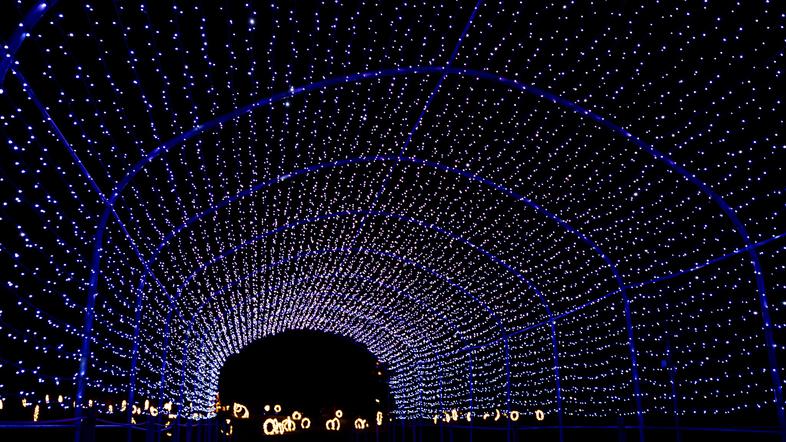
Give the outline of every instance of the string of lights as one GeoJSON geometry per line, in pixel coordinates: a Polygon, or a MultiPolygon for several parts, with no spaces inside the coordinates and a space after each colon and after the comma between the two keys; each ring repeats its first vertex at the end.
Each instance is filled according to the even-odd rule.
{"type": "Polygon", "coordinates": [[[127,415],[168,404],[178,419],[214,418],[219,375],[225,360],[257,340],[291,330],[316,330],[343,335],[363,344],[389,368],[395,419],[458,421],[512,415],[541,416],[557,428],[622,419],[642,431],[648,423],[710,418],[757,422],[786,431],[783,389],[786,313],[785,135],[783,93],[785,10],[775,2],[610,2],[574,1],[344,2],[213,2],[149,1],[67,2],[16,0],[0,24],[0,129],[5,145],[0,161],[0,400],[36,406],[36,420],[54,408],[82,411],[89,402],[127,415]]]}

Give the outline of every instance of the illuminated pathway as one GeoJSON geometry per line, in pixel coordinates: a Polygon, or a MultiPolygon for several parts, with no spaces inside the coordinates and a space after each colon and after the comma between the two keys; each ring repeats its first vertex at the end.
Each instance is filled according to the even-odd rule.
{"type": "MultiPolygon", "coordinates": [[[[391,415],[359,422],[333,416],[345,431],[399,440],[502,438],[536,437],[559,441],[585,437],[686,440],[735,431],[786,442],[783,389],[786,331],[786,132],[783,86],[786,7],[778,2],[614,2],[438,1],[204,2],[117,0],[96,2],[9,0],[0,27],[0,131],[5,142],[0,160],[0,286],[0,430],[25,432],[49,425],[81,440],[150,433],[175,439],[228,437],[231,404],[215,404],[223,362],[254,342],[292,329],[334,333],[361,343],[390,370],[391,415]]],[[[272,433],[298,425],[248,409],[272,433]]]]}

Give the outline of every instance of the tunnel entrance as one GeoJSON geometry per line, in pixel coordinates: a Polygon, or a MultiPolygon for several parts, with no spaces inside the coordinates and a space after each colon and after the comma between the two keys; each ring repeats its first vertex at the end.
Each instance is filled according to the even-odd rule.
{"type": "Polygon", "coordinates": [[[359,433],[373,433],[379,418],[387,420],[393,404],[388,383],[390,374],[387,366],[381,362],[364,346],[347,338],[333,334],[310,331],[289,331],[256,341],[228,359],[222,368],[219,380],[218,410],[223,434],[231,433],[232,441],[274,440],[355,440],[359,433]]]}

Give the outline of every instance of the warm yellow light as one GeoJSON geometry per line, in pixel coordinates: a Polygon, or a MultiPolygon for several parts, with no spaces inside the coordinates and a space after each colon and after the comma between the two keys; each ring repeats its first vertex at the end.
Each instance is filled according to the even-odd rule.
{"type": "Polygon", "coordinates": [[[59,395],[57,400],[59,404],[60,403],[64,403],[63,402],[64,399],[62,395],[59,395]]]}
{"type": "Polygon", "coordinates": [[[0,399],[0,410],[3,410],[3,406],[4,406],[3,400],[0,399]]]}
{"type": "Polygon", "coordinates": [[[23,397],[22,402],[22,406],[26,408],[28,405],[28,403],[25,397],[24,399],[23,397]]]}
{"type": "Polygon", "coordinates": [[[543,411],[539,409],[535,411],[535,416],[538,421],[542,421],[545,419],[545,415],[543,411]]]}
{"type": "Polygon", "coordinates": [[[146,399],[144,403],[144,407],[142,407],[146,410],[149,409],[150,405],[149,402],[150,401],[146,399]]]}
{"type": "Polygon", "coordinates": [[[114,409],[112,404],[108,405],[108,411],[110,414],[114,413],[114,409]]]}
{"type": "Polygon", "coordinates": [[[171,412],[172,404],[172,403],[173,402],[169,401],[164,404],[163,409],[167,411],[167,412],[171,412]]]}
{"type": "Polygon", "coordinates": [[[39,418],[39,412],[40,410],[39,405],[35,405],[34,411],[33,414],[33,418],[34,422],[37,422],[39,418]]]}
{"type": "Polygon", "coordinates": [[[263,431],[265,435],[279,435],[283,434],[287,432],[294,432],[297,428],[295,421],[288,417],[281,421],[271,417],[265,420],[263,424],[263,431]]]}
{"type": "Polygon", "coordinates": [[[45,403],[48,404],[49,404],[50,400],[50,398],[48,394],[46,394],[45,397],[45,403]]]}
{"type": "Polygon", "coordinates": [[[458,421],[459,417],[458,415],[458,411],[455,409],[454,408],[451,412],[451,417],[453,421],[458,421]]]}
{"type": "Polygon", "coordinates": [[[233,403],[233,414],[235,418],[243,419],[247,419],[249,416],[249,412],[246,406],[242,404],[238,403],[233,403]]]}
{"type": "Polygon", "coordinates": [[[263,431],[265,435],[274,435],[278,434],[278,422],[273,418],[269,418],[264,421],[263,426],[263,431]]]}
{"type": "Polygon", "coordinates": [[[471,412],[467,412],[466,414],[466,418],[467,422],[471,422],[471,412]]]}
{"type": "Polygon", "coordinates": [[[433,417],[433,421],[435,425],[438,423],[439,416],[438,415],[434,415],[433,417]]]}
{"type": "Polygon", "coordinates": [[[343,411],[339,409],[335,411],[335,417],[340,419],[341,418],[343,417],[343,411]]]}
{"type": "Polygon", "coordinates": [[[340,429],[340,421],[338,417],[335,417],[335,418],[327,420],[325,424],[326,429],[329,431],[339,431],[340,429]]]}
{"type": "Polygon", "coordinates": [[[150,415],[154,417],[155,417],[158,415],[158,411],[156,407],[150,407],[149,410],[150,415]]]}
{"type": "Polygon", "coordinates": [[[278,413],[281,412],[282,408],[281,405],[277,404],[275,405],[274,406],[274,412],[278,413]]]}
{"type": "Polygon", "coordinates": [[[377,411],[376,414],[376,422],[378,426],[381,426],[383,422],[383,415],[381,411],[377,411]]]}
{"type": "Polygon", "coordinates": [[[368,424],[366,420],[361,418],[357,418],[354,422],[354,425],[355,429],[361,430],[367,428],[368,424]]]}
{"type": "Polygon", "coordinates": [[[302,414],[298,411],[293,411],[292,415],[291,413],[291,418],[294,420],[299,420],[302,418],[302,414]]]}
{"type": "Polygon", "coordinates": [[[311,422],[309,418],[305,417],[301,419],[301,427],[304,429],[309,429],[311,425],[311,422]]]}
{"type": "Polygon", "coordinates": [[[514,410],[512,410],[510,414],[510,420],[514,422],[518,421],[520,414],[518,411],[514,410]]]}
{"type": "Polygon", "coordinates": [[[269,405],[265,405],[264,407],[264,411],[267,412],[271,411],[270,410],[270,406],[269,405]]]}
{"type": "Polygon", "coordinates": [[[281,426],[284,431],[287,432],[291,432],[296,430],[296,424],[291,418],[287,417],[281,422],[281,426]]]}

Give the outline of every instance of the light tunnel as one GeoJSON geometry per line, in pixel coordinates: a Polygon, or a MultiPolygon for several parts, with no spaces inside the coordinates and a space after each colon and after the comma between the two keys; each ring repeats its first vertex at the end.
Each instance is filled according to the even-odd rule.
{"type": "Polygon", "coordinates": [[[446,420],[478,431],[503,426],[508,441],[524,430],[552,429],[555,440],[571,440],[567,430],[618,427],[642,440],[667,430],[678,439],[705,432],[745,432],[774,440],[786,438],[783,391],[786,266],[784,93],[784,7],[775,3],[585,2],[464,1],[452,2],[185,2],[171,1],[45,2],[18,0],[5,4],[0,29],[0,127],[5,143],[0,161],[1,276],[0,333],[0,430],[67,421],[84,441],[87,410],[107,425],[137,426],[132,406],[143,415],[166,406],[174,426],[215,421],[219,374],[225,361],[255,341],[295,329],[335,333],[362,344],[391,369],[392,421],[424,426],[446,420]]]}

